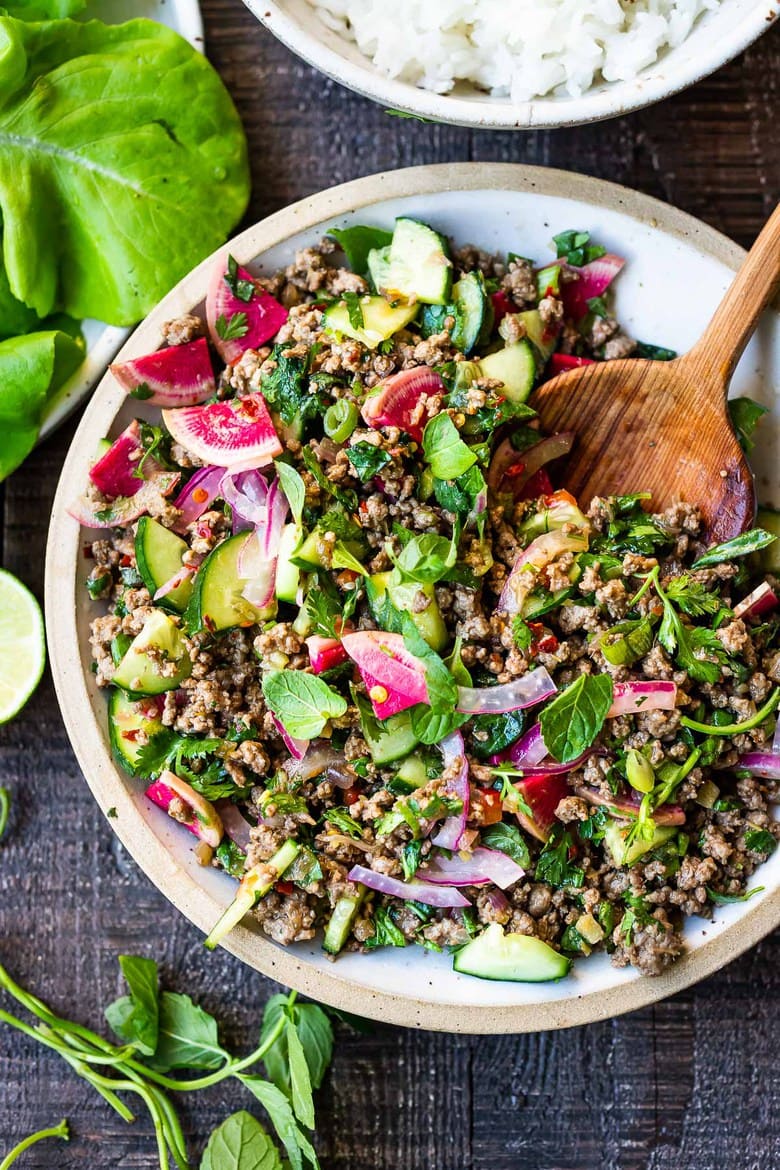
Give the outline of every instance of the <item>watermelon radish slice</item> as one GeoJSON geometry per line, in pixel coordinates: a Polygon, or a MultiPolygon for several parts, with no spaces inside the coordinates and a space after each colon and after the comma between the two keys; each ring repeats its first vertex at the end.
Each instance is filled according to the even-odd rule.
{"type": "Polygon", "coordinates": [[[89,472],[89,478],[102,494],[109,498],[124,497],[131,497],[139,491],[145,480],[150,478],[160,469],[160,465],[151,459],[145,460],[142,477],[137,474],[138,466],[143,453],[140,425],[135,419],[113,443],[101,458],[94,463],[89,472]]]}
{"type": "Polygon", "coordinates": [[[206,338],[199,338],[191,343],[167,347],[137,359],[111,365],[109,369],[121,386],[132,396],[162,407],[188,406],[204,402],[215,394],[216,386],[206,338]]]}
{"type": "Polygon", "coordinates": [[[311,635],[304,640],[308,650],[313,673],[318,674],[340,665],[347,660],[348,656],[346,651],[338,639],[332,639],[316,635],[311,635]]]}
{"type": "Polygon", "coordinates": [[[248,348],[256,349],[275,336],[288,317],[288,311],[271,295],[257,286],[251,273],[246,269],[237,265],[233,258],[223,254],[217,258],[206,297],[206,316],[212,343],[225,362],[232,365],[248,348]]]}
{"type": "Polygon", "coordinates": [[[422,442],[425,413],[421,395],[440,395],[447,392],[440,375],[429,367],[423,366],[399,372],[379,382],[364,403],[361,411],[364,421],[375,430],[384,427],[397,427],[408,434],[417,442],[422,442]]]}
{"type": "Polygon", "coordinates": [[[249,470],[267,465],[283,450],[262,395],[259,391],[241,398],[199,406],[162,410],[163,420],[170,434],[189,452],[199,458],[202,462],[228,468],[232,471],[249,470]]]}
{"type": "Polygon", "coordinates": [[[198,793],[186,782],[169,770],[164,770],[158,779],[146,788],[145,795],[155,804],[171,815],[171,803],[178,797],[181,815],[173,817],[181,824],[201,840],[215,848],[219,845],[224,833],[221,819],[213,804],[198,793]]]}
{"type": "Polygon", "coordinates": [[[499,290],[491,295],[491,299],[494,312],[494,324],[496,328],[504,317],[517,311],[516,307],[507,294],[503,290],[499,290]]]}
{"type": "Polygon", "coordinates": [[[378,719],[385,719],[419,703],[427,702],[428,698],[424,664],[407,650],[402,635],[380,631],[360,631],[343,636],[342,643],[345,651],[357,665],[378,719]]]}
{"type": "Polygon", "coordinates": [[[589,311],[587,301],[593,298],[602,296],[625,264],[625,260],[616,255],[609,253],[579,268],[570,268],[570,271],[578,273],[579,279],[563,282],[560,287],[560,295],[563,302],[566,316],[576,321],[582,320],[589,311]]]}
{"type": "Polygon", "coordinates": [[[571,794],[565,775],[544,774],[539,776],[529,777],[516,783],[515,787],[531,810],[531,817],[520,810],[515,814],[522,828],[541,841],[547,842],[555,820],[555,811],[561,800],[571,794]]]}
{"type": "Polygon", "coordinates": [[[567,354],[559,353],[553,353],[549,359],[548,372],[549,377],[553,377],[575,368],[580,368],[590,364],[596,364],[594,359],[567,354]]]}
{"type": "Polygon", "coordinates": [[[147,513],[154,502],[159,502],[160,497],[166,497],[174,490],[180,479],[179,473],[159,471],[151,479],[138,481],[141,486],[132,496],[120,496],[111,501],[110,505],[104,506],[88,500],[83,497],[67,508],[68,513],[84,527],[92,529],[106,529],[125,526],[147,513]]]}

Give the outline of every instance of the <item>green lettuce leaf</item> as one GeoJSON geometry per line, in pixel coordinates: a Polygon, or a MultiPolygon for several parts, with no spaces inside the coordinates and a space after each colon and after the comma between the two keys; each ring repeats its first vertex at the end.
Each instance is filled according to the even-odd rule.
{"type": "Polygon", "coordinates": [[[22,20],[35,21],[68,18],[83,10],[86,6],[87,0],[7,0],[0,8],[0,12],[22,20]]]}
{"type": "Polygon", "coordinates": [[[135,324],[194,265],[221,244],[246,207],[249,191],[246,141],[233,103],[214,69],[179,34],[144,18],[111,27],[96,21],[31,23],[0,17],[0,206],[4,227],[4,262],[12,295],[44,317],[56,308],[78,318],[94,317],[115,325],[135,324]]]}
{"type": "Polygon", "coordinates": [[[38,435],[46,406],[55,392],[84,359],[84,349],[78,340],[59,330],[49,330],[0,341],[0,470],[0,481],[10,474],[32,450],[38,435]]]}

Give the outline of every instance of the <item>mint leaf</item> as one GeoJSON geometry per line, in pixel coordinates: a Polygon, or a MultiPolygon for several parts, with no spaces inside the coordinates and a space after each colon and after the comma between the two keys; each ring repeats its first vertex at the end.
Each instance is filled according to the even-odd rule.
{"type": "Polygon", "coordinates": [[[718,564],[736,558],[748,555],[766,547],[777,539],[776,535],[759,528],[755,528],[731,540],[708,549],[706,553],[695,561],[692,568],[697,569],[718,564]]]}
{"type": "Polygon", "coordinates": [[[280,460],[275,460],[274,464],[281,488],[289,504],[292,515],[296,525],[301,526],[303,509],[305,504],[305,486],[301,476],[293,466],[280,460]]]}
{"type": "Polygon", "coordinates": [[[159,1011],[157,963],[151,959],[135,956],[119,955],[119,963],[131,994],[116,1001],[107,1007],[104,1014],[110,1026],[123,1041],[136,1044],[140,1051],[146,1055],[154,1055],[158,1042],[159,1011]]]}
{"type": "Polygon", "coordinates": [[[309,1129],[314,1129],[315,1119],[311,1080],[307,1062],[301,1041],[293,1020],[288,1020],[287,1029],[288,1058],[290,1073],[290,1097],[294,1112],[299,1121],[309,1129]]]}
{"type": "Polygon", "coordinates": [[[379,471],[391,461],[390,453],[381,446],[375,446],[365,441],[360,441],[347,448],[346,454],[353,469],[360,481],[364,483],[376,476],[379,471]]]}
{"type": "Polygon", "coordinates": [[[390,244],[392,240],[392,232],[379,228],[362,225],[356,225],[341,229],[331,228],[327,234],[337,241],[339,248],[345,253],[350,269],[360,275],[365,275],[368,267],[368,255],[370,251],[384,247],[390,244]]]}
{"type": "Polygon", "coordinates": [[[395,562],[404,580],[433,584],[441,580],[456,563],[457,555],[457,525],[451,541],[445,537],[429,534],[415,536],[407,542],[395,562]]]}
{"type": "Polygon", "coordinates": [[[768,413],[768,408],[746,396],[730,399],[727,404],[731,421],[739,442],[746,454],[750,454],[755,446],[753,436],[757,426],[763,416],[768,413]]]}
{"type": "Polygon", "coordinates": [[[219,1044],[216,1020],[187,995],[165,991],[160,995],[160,1005],[158,1042],[154,1056],[145,1062],[160,1073],[176,1068],[216,1069],[230,1056],[219,1044]]]}
{"type": "Polygon", "coordinates": [[[442,413],[430,420],[426,426],[423,437],[423,452],[433,474],[437,479],[448,480],[456,479],[470,469],[477,461],[477,457],[463,440],[448,414],[442,413]]]}
{"type": "Polygon", "coordinates": [[[480,835],[482,845],[506,854],[519,865],[527,870],[530,866],[530,855],[527,844],[516,826],[500,822],[482,829],[480,835]]]}
{"type": "Polygon", "coordinates": [[[613,684],[610,675],[590,675],[582,674],[542,710],[539,716],[543,737],[549,753],[553,758],[562,763],[568,763],[576,759],[592,745],[601,730],[613,698],[613,684]]]}
{"type": "Polygon", "coordinates": [[[320,678],[298,671],[272,671],[264,675],[262,689],[267,705],[280,720],[289,734],[297,738],[310,739],[319,735],[331,718],[343,715],[347,709],[347,701],[320,678]]]}
{"type": "MultiPolygon", "coordinates": [[[[406,939],[402,932],[393,921],[387,908],[379,907],[374,911],[373,920],[375,933],[370,939],[366,940],[365,946],[372,949],[387,946],[400,948],[406,946],[406,939]]],[[[409,844],[420,844],[416,842],[409,844]]]]}
{"type": "Polygon", "coordinates": [[[242,1110],[230,1116],[211,1134],[200,1164],[200,1170],[282,1170],[282,1164],[275,1146],[258,1121],[247,1112],[242,1110]]]}
{"type": "Polygon", "coordinates": [[[291,1170],[304,1170],[303,1156],[316,1170],[320,1170],[316,1152],[311,1143],[298,1125],[289,1098],[272,1083],[256,1076],[237,1074],[237,1078],[256,1098],[262,1104],[269,1116],[279,1139],[285,1147],[291,1170]]]}
{"type": "MultiPolygon", "coordinates": [[[[266,1005],[262,1021],[261,1043],[265,1041],[277,1025],[280,1016],[286,1013],[294,1024],[305,1056],[312,1088],[319,1088],[332,1059],[333,1041],[333,1032],[330,1020],[322,1008],[315,1004],[296,1002],[290,1009],[288,997],[284,995],[274,995],[266,1005]]],[[[264,1058],[267,1073],[276,1086],[285,1094],[290,1095],[290,1063],[288,1057],[288,1036],[285,1028],[264,1058]]]]}

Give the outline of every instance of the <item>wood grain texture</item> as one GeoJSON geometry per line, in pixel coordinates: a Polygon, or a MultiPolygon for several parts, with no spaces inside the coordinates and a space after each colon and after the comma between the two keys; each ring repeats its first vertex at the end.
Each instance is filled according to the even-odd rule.
{"type": "MultiPolygon", "coordinates": [[[[780,937],[773,937],[710,980],[671,1001],[618,1020],[557,1034],[470,1039],[383,1028],[362,1035],[340,1027],[333,1071],[318,1098],[318,1143],[326,1170],[740,1170],[773,1170],[780,1162],[780,1081],[777,1076],[780,937]]],[[[748,246],[780,195],[780,135],[776,119],[780,82],[780,27],[715,77],[655,108],[593,127],[522,134],[479,132],[400,120],[316,74],[274,41],[236,0],[204,0],[209,52],[240,108],[250,140],[254,187],[247,223],[322,187],[373,172],[418,163],[469,159],[525,162],[566,167],[622,182],[679,205],[748,246]]],[[[275,986],[223,953],[205,954],[199,934],[163,899],[116,843],[79,773],[67,743],[48,678],[19,720],[0,730],[0,778],[15,794],[11,824],[0,849],[0,956],[18,978],[67,1013],[99,1026],[102,1006],[119,991],[116,954],[132,950],[157,957],[168,986],[190,991],[221,1018],[227,1043],[246,1052],[257,1034],[262,1005],[275,986]]],[[[29,1151],[22,1165],[30,1169],[153,1170],[155,1157],[147,1123],[126,1126],[53,1055],[4,1029],[0,1034],[0,1150],[66,1113],[75,1133],[70,1145],[45,1143],[29,1151]]],[[[41,595],[46,527],[57,475],[73,431],[71,423],[45,444],[3,488],[2,559],[41,595]]],[[[249,1104],[239,1088],[220,1086],[181,1108],[194,1165],[208,1133],[227,1113],[249,1104]]]]}

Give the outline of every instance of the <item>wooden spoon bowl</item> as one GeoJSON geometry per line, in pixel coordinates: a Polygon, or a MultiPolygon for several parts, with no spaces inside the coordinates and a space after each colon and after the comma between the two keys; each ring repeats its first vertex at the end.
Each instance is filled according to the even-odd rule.
{"type": "Polygon", "coordinates": [[[555,377],[538,388],[532,400],[546,432],[573,430],[578,438],[566,466],[566,488],[586,503],[593,495],[630,494],[639,491],[652,492],[652,510],[662,510],[680,500],[700,506],[708,539],[719,542],[736,536],[753,523],[757,506],[753,476],[732,427],[727,407],[727,393],[731,375],[763,311],[780,287],[780,206],[766,224],[700,341],[687,355],[669,362],[625,359],[587,365],[555,377]]]}

